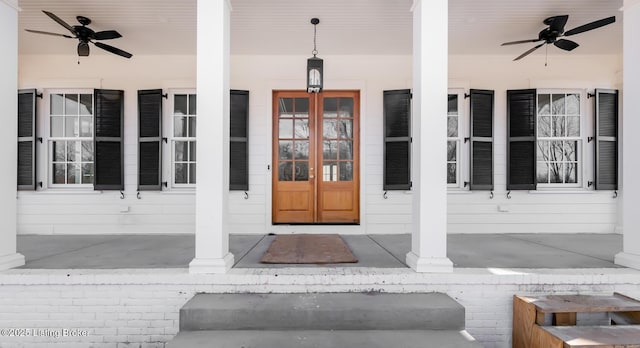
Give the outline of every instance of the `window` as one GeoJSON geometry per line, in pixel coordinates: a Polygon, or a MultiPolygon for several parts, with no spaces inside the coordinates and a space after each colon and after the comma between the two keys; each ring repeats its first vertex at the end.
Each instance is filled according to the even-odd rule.
{"type": "Polygon", "coordinates": [[[460,187],[460,166],[460,157],[462,138],[460,129],[461,127],[461,119],[459,103],[460,99],[458,94],[448,94],[447,128],[447,181],[448,187],[460,187]]]}
{"type": "Polygon", "coordinates": [[[581,136],[581,97],[579,93],[561,93],[538,93],[537,98],[537,161],[536,165],[537,171],[537,183],[542,187],[552,187],[556,186],[569,187],[579,187],[581,182],[582,148],[583,144],[581,136]]]}
{"type": "Polygon", "coordinates": [[[197,113],[196,106],[196,94],[192,93],[175,93],[172,98],[171,119],[173,125],[171,137],[171,154],[172,182],[174,187],[193,187],[196,182],[196,117],[197,113]]]}
{"type": "Polygon", "coordinates": [[[49,94],[49,137],[48,141],[49,155],[49,183],[52,187],[61,186],[92,186],[94,181],[94,134],[93,130],[94,120],[94,111],[93,91],[89,92],[73,92],[53,93],[49,94]]]}

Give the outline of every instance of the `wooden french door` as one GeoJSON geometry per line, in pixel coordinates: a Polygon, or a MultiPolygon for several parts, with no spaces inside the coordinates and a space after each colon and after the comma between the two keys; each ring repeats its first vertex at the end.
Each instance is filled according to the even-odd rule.
{"type": "Polygon", "coordinates": [[[317,94],[310,94],[304,91],[273,91],[273,165],[272,220],[274,224],[283,223],[344,223],[359,224],[359,91],[327,91],[317,94]]]}

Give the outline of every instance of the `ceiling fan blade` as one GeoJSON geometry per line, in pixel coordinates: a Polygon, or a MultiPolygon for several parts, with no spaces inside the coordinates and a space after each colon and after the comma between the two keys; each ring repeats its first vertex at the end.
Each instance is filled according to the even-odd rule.
{"type": "Polygon", "coordinates": [[[77,50],[78,56],[84,57],[89,56],[89,51],[90,51],[89,47],[88,42],[82,42],[82,41],[78,43],[77,50]]]}
{"type": "Polygon", "coordinates": [[[555,40],[554,45],[557,47],[567,51],[571,51],[579,46],[576,42],[569,40],[564,39],[560,39],[556,41],[555,40]]]}
{"type": "Polygon", "coordinates": [[[575,28],[568,31],[564,33],[564,36],[569,36],[577,34],[591,30],[596,29],[603,26],[611,24],[615,22],[615,16],[611,16],[611,17],[606,18],[589,23],[575,28]]]}
{"type": "Polygon", "coordinates": [[[33,33],[49,35],[54,36],[59,36],[67,38],[72,38],[74,37],[64,34],[54,33],[42,31],[35,30],[25,29],[25,31],[33,33]]]}
{"type": "Polygon", "coordinates": [[[114,39],[122,37],[122,35],[116,31],[114,30],[109,30],[105,31],[102,31],[94,33],[93,38],[93,39],[98,40],[105,40],[114,39]]]}
{"type": "Polygon", "coordinates": [[[521,59],[530,54],[536,50],[544,45],[546,43],[542,42],[544,43],[538,45],[527,51],[522,54],[514,59],[514,61],[520,60],[521,59]]]}
{"type": "Polygon", "coordinates": [[[514,45],[514,44],[531,43],[541,41],[540,39],[531,39],[527,40],[523,40],[508,42],[502,43],[501,46],[514,45]]]}
{"type": "Polygon", "coordinates": [[[549,25],[551,31],[557,31],[555,32],[561,33],[564,31],[564,27],[568,19],[568,15],[560,15],[562,16],[558,16],[552,17],[553,19],[549,25]]]}
{"type": "Polygon", "coordinates": [[[132,54],[129,53],[118,48],[99,42],[95,42],[94,44],[98,47],[107,51],[126,58],[131,58],[132,54]]]}
{"type": "Polygon", "coordinates": [[[44,13],[59,24],[66,28],[68,30],[76,36],[77,36],[77,34],[74,28],[72,27],[64,21],[54,14],[50,12],[46,11],[43,10],[43,14],[44,13]]]}

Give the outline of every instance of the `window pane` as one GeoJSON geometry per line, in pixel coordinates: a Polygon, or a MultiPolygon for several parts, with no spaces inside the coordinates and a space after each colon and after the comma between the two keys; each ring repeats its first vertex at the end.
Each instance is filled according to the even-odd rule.
{"type": "Polygon", "coordinates": [[[456,116],[451,116],[447,117],[448,124],[447,129],[448,129],[447,134],[448,137],[457,137],[458,135],[458,117],[456,116]]]}
{"type": "Polygon", "coordinates": [[[196,95],[194,94],[190,94],[189,97],[189,111],[188,109],[189,115],[197,115],[197,111],[196,106],[197,105],[196,100],[197,102],[196,95]]]}
{"type": "Polygon", "coordinates": [[[337,162],[324,162],[323,165],[323,170],[322,174],[323,176],[323,181],[328,182],[333,181],[337,181],[338,177],[337,162]]]}
{"type": "Polygon", "coordinates": [[[92,162],[93,160],[93,142],[91,141],[82,141],[82,145],[81,143],[82,149],[81,158],[82,162],[92,162]]]}
{"type": "Polygon", "coordinates": [[[66,164],[53,164],[53,173],[54,171],[53,182],[55,184],[65,184],[66,182],[66,173],[65,168],[66,170],[66,164]]]}
{"type": "Polygon", "coordinates": [[[187,161],[188,159],[188,142],[184,141],[176,141],[175,143],[174,150],[175,148],[174,156],[174,160],[177,161],[187,161]]]}
{"type": "Polygon", "coordinates": [[[282,117],[293,117],[293,99],[291,98],[280,98],[279,103],[279,116],[282,117]]]}
{"type": "Polygon", "coordinates": [[[91,184],[93,183],[94,171],[94,167],[93,163],[87,163],[82,165],[82,183],[85,184],[91,184]]]}
{"type": "Polygon", "coordinates": [[[545,162],[538,162],[537,165],[537,182],[540,183],[548,183],[549,181],[549,172],[548,174],[549,169],[547,163],[545,162]]]}
{"type": "Polygon", "coordinates": [[[67,137],[77,137],[78,135],[78,117],[74,116],[70,117],[65,117],[65,132],[64,136],[67,137]]]}
{"type": "Polygon", "coordinates": [[[280,162],[279,165],[279,171],[278,169],[279,177],[279,181],[292,181],[293,177],[292,175],[293,167],[293,163],[291,162],[280,162]]]}
{"type": "Polygon", "coordinates": [[[337,159],[337,152],[338,142],[336,141],[324,141],[323,144],[323,158],[326,159],[337,159]]]}
{"type": "Polygon", "coordinates": [[[67,164],[67,184],[80,184],[81,182],[81,178],[80,165],[78,164],[67,164]]]}
{"type": "Polygon", "coordinates": [[[187,135],[187,117],[183,116],[176,116],[178,117],[174,117],[174,137],[186,137],[187,135]]]}
{"type": "Polygon", "coordinates": [[[454,94],[449,94],[448,97],[448,115],[455,114],[457,115],[458,111],[458,96],[454,94]]]}
{"type": "Polygon", "coordinates": [[[283,139],[288,138],[293,138],[293,120],[289,119],[280,119],[279,122],[279,138],[283,139]]]}
{"type": "Polygon", "coordinates": [[[80,115],[93,115],[93,110],[92,112],[93,107],[92,102],[93,96],[90,94],[81,94],[80,97],[80,115]]]}
{"type": "Polygon", "coordinates": [[[190,141],[189,144],[189,161],[194,162],[196,161],[196,142],[194,141],[190,141]]]}
{"type": "Polygon", "coordinates": [[[79,106],[78,99],[79,99],[77,94],[66,94],[65,97],[65,115],[78,115],[79,113],[79,106]]]}
{"type": "Polygon", "coordinates": [[[457,182],[457,165],[454,163],[448,163],[447,166],[447,183],[450,184],[456,184],[457,182]]]}
{"type": "Polygon", "coordinates": [[[62,94],[53,94],[51,95],[50,96],[50,104],[51,102],[50,109],[50,114],[53,115],[63,115],[64,113],[63,104],[64,106],[64,99],[62,94]]]}
{"type": "Polygon", "coordinates": [[[188,117],[188,137],[196,137],[196,124],[197,120],[196,117],[188,117]]]}
{"type": "Polygon", "coordinates": [[[347,138],[349,139],[353,137],[353,121],[351,120],[340,120],[339,123],[339,133],[340,138],[347,138]]]}
{"type": "Polygon", "coordinates": [[[565,98],[563,94],[553,94],[552,97],[552,114],[555,115],[564,115],[565,113],[565,98]]]}
{"type": "Polygon", "coordinates": [[[556,117],[552,117],[553,127],[552,132],[552,136],[555,137],[564,137],[565,135],[565,117],[561,116],[554,116],[556,117]]]}
{"type": "Polygon", "coordinates": [[[54,117],[51,117],[51,136],[54,137],[63,137],[64,135],[64,117],[58,116],[54,117]]]}
{"type": "Polygon", "coordinates": [[[352,181],[353,179],[353,163],[351,162],[340,162],[339,165],[339,180],[342,181],[352,181]]]}
{"type": "Polygon", "coordinates": [[[333,139],[337,138],[337,120],[325,120],[327,119],[323,120],[323,137],[326,139],[333,139]]]}
{"type": "Polygon", "coordinates": [[[194,163],[190,163],[189,166],[189,183],[191,184],[195,184],[196,182],[196,164],[194,163]]]}
{"type": "Polygon", "coordinates": [[[567,107],[566,114],[569,115],[580,115],[580,95],[578,94],[570,94],[566,96],[566,109],[567,107]]]}
{"type": "Polygon", "coordinates": [[[551,126],[551,117],[549,116],[543,116],[538,118],[538,137],[551,137],[552,132],[551,131],[552,127],[551,126]]]}
{"type": "Polygon", "coordinates": [[[65,145],[66,142],[62,141],[54,141],[52,142],[53,152],[53,161],[56,162],[64,162],[66,157],[65,154],[66,154],[65,145]]]}
{"type": "Polygon", "coordinates": [[[300,139],[308,139],[309,137],[309,123],[308,119],[296,119],[295,122],[295,138],[300,139]]]}
{"type": "Polygon", "coordinates": [[[279,159],[282,160],[289,160],[293,158],[293,141],[279,141],[279,159]]]}
{"type": "Polygon", "coordinates": [[[80,117],[80,137],[92,137],[93,133],[92,131],[93,125],[93,118],[91,117],[83,116],[85,117],[80,117]]]}
{"type": "Polygon", "coordinates": [[[352,118],[353,116],[353,110],[354,106],[353,99],[351,98],[340,98],[339,101],[339,117],[344,118],[352,118]]]}
{"type": "Polygon", "coordinates": [[[186,163],[176,163],[175,166],[175,183],[178,184],[187,184],[187,169],[188,164],[186,163]]]}
{"type": "Polygon", "coordinates": [[[552,183],[563,183],[563,164],[561,163],[550,163],[549,165],[550,173],[549,182],[552,183]]]}
{"type": "Polygon", "coordinates": [[[295,165],[295,181],[308,181],[309,175],[309,169],[308,162],[296,162],[295,165]]]}
{"type": "Polygon", "coordinates": [[[341,140],[343,141],[339,141],[339,158],[342,160],[352,160],[353,158],[353,142],[349,140],[341,140]]]}
{"type": "Polygon", "coordinates": [[[568,161],[572,162],[577,161],[577,146],[578,142],[576,141],[567,141],[565,142],[564,143],[564,161],[568,161]]]}
{"type": "Polygon", "coordinates": [[[456,161],[457,159],[457,141],[447,141],[447,161],[456,161]]]}
{"type": "Polygon", "coordinates": [[[570,137],[576,137],[580,136],[580,117],[566,117],[567,121],[567,136],[570,137]]]}
{"type": "Polygon", "coordinates": [[[305,160],[309,158],[309,142],[307,141],[296,141],[295,144],[295,159],[298,160],[305,160]]]}
{"type": "Polygon", "coordinates": [[[309,99],[307,98],[296,98],[295,101],[295,116],[299,118],[302,117],[308,117],[309,109],[309,99]]]}
{"type": "Polygon", "coordinates": [[[550,161],[554,162],[559,161],[563,161],[564,150],[563,145],[563,141],[551,141],[549,142],[550,146],[550,161]]]}
{"type": "Polygon", "coordinates": [[[564,168],[565,170],[565,183],[577,183],[577,164],[575,163],[567,163],[564,168]]]}
{"type": "Polygon", "coordinates": [[[549,161],[550,156],[549,149],[549,141],[538,141],[538,145],[537,158],[538,161],[549,161]]]}
{"type": "Polygon", "coordinates": [[[187,115],[188,113],[187,100],[187,95],[175,95],[174,98],[174,115],[187,115]]]}
{"type": "Polygon", "coordinates": [[[546,94],[539,94],[538,97],[538,115],[549,115],[551,114],[550,109],[550,95],[546,94]]]}
{"type": "Polygon", "coordinates": [[[72,141],[68,141],[66,149],[67,149],[67,154],[66,158],[67,162],[79,162],[80,158],[80,153],[79,142],[72,141]]]}

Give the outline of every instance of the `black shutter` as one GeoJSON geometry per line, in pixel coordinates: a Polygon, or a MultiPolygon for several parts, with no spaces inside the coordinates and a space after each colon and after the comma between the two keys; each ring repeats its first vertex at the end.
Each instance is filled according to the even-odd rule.
{"type": "Polygon", "coordinates": [[[409,190],[411,186],[410,159],[411,153],[411,91],[408,89],[404,90],[398,90],[384,91],[383,105],[384,109],[383,124],[384,150],[383,186],[383,190],[409,190]]]}
{"type": "Polygon", "coordinates": [[[138,140],[138,190],[161,190],[162,128],[162,89],[154,90],[142,90],[138,91],[138,125],[139,129],[138,140]]]}
{"type": "Polygon", "coordinates": [[[596,146],[595,155],[595,190],[617,190],[618,166],[618,90],[613,90],[595,89],[595,108],[596,112],[595,123],[595,142],[596,146]]]}
{"type": "Polygon", "coordinates": [[[119,90],[94,90],[95,116],[95,140],[94,148],[95,152],[95,167],[94,190],[124,190],[123,142],[124,92],[119,90]]]}
{"type": "Polygon", "coordinates": [[[36,190],[36,154],[35,149],[36,127],[36,97],[37,91],[34,89],[18,90],[18,110],[17,118],[18,116],[17,173],[17,190],[36,190]]]}
{"type": "Polygon", "coordinates": [[[230,95],[230,169],[229,190],[238,190],[249,191],[248,151],[249,91],[235,90],[231,90],[230,95]]]}
{"type": "Polygon", "coordinates": [[[478,90],[472,89],[470,92],[470,117],[471,123],[470,127],[471,157],[470,190],[493,190],[493,128],[494,106],[494,91],[490,90],[478,90]]]}
{"type": "Polygon", "coordinates": [[[535,190],[537,182],[536,179],[536,117],[537,113],[536,100],[537,93],[535,89],[530,89],[526,90],[507,90],[507,190],[535,190]]]}

